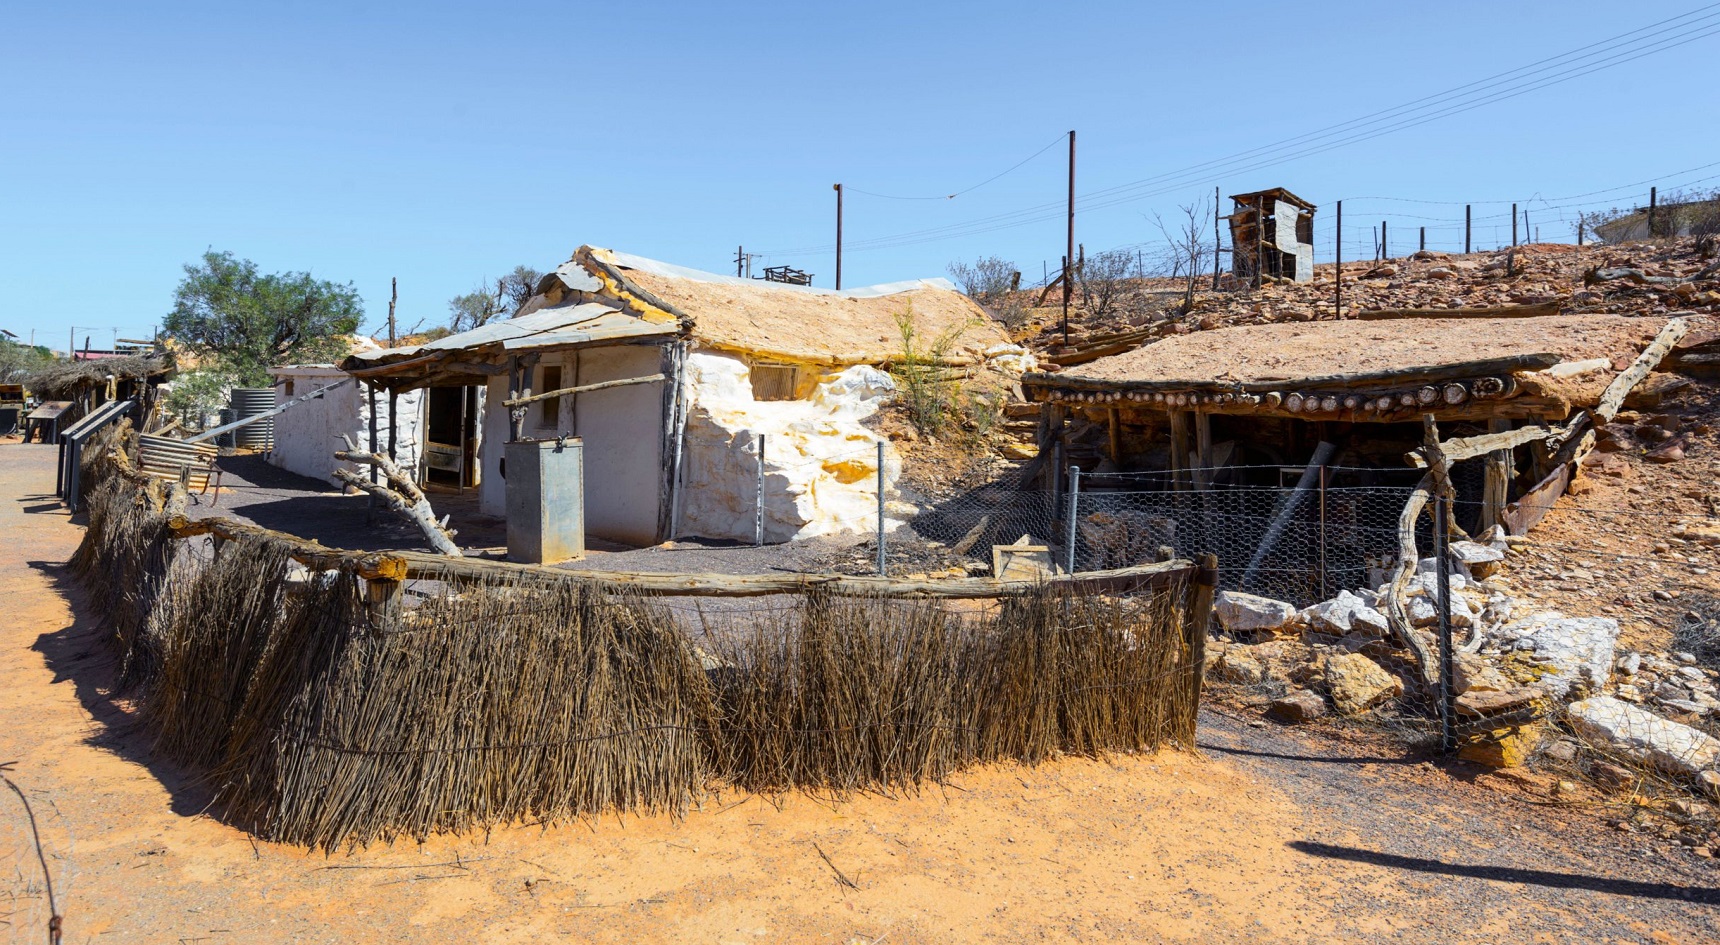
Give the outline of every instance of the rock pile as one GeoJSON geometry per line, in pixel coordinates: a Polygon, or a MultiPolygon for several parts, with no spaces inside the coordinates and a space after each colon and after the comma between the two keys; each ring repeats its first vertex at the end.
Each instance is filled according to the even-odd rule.
{"type": "MultiPolygon", "coordinates": [[[[1678,778],[1720,799],[1720,741],[1687,723],[1720,716],[1720,671],[1703,667],[1693,653],[1618,652],[1619,624],[1613,617],[1575,617],[1534,607],[1486,582],[1506,557],[1508,544],[1495,541],[1455,543],[1449,570],[1458,714],[1467,738],[1462,757],[1493,766],[1521,766],[1541,750],[1597,754],[1596,767],[1627,761],[1678,778]],[[1547,719],[1563,720],[1580,741],[1547,740],[1547,719]]],[[[1214,612],[1227,638],[1215,644],[1209,662],[1212,679],[1267,690],[1268,716],[1286,723],[1310,722],[1333,712],[1343,717],[1384,710],[1406,698],[1428,700],[1434,696],[1419,687],[1412,656],[1393,636],[1385,612],[1388,587],[1342,591],[1333,598],[1302,609],[1280,601],[1230,591],[1219,593],[1214,612]]],[[[1423,558],[1407,588],[1405,604],[1416,633],[1432,634],[1437,618],[1438,561],[1423,558]]]]}

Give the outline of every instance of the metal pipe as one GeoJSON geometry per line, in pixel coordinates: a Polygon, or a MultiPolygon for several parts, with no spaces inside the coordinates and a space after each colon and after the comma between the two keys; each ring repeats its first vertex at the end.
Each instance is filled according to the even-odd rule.
{"type": "Polygon", "coordinates": [[[1456,749],[1455,718],[1454,657],[1450,617],[1451,601],[1450,580],[1447,547],[1447,500],[1442,488],[1434,497],[1434,537],[1440,657],[1440,679],[1439,686],[1443,750],[1449,753],[1456,749]]]}
{"type": "Polygon", "coordinates": [[[1066,531],[1066,573],[1075,574],[1079,488],[1081,470],[1078,465],[1070,464],[1069,469],[1070,480],[1067,530],[1066,531]]]}
{"type": "Polygon", "coordinates": [[[758,466],[755,487],[755,546],[761,546],[764,542],[764,508],[763,504],[764,488],[764,466],[765,444],[766,438],[764,434],[758,434],[757,457],[758,466]]]}
{"type": "Polygon", "coordinates": [[[885,442],[881,440],[876,444],[877,458],[877,573],[882,576],[886,574],[885,505],[886,501],[885,472],[885,442]]]}

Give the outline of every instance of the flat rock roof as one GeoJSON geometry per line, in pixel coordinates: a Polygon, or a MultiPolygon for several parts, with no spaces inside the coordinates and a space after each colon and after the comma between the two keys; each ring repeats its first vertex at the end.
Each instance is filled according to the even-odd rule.
{"type": "Polygon", "coordinates": [[[1564,361],[1635,356],[1666,323],[1666,318],[1594,314],[1512,318],[1415,318],[1283,323],[1215,329],[1176,336],[1051,375],[1042,375],[1035,379],[1054,386],[1059,380],[1196,386],[1285,382],[1344,374],[1373,375],[1451,365],[1455,371],[1479,361],[1538,353],[1554,354],[1564,361]]]}

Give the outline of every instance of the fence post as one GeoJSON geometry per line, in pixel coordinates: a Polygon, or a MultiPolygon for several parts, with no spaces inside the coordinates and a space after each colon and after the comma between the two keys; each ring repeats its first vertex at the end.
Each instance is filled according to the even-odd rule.
{"type": "Polygon", "coordinates": [[[881,440],[876,445],[877,451],[877,574],[886,575],[885,492],[885,443],[881,440]]]}
{"type": "Polygon", "coordinates": [[[1077,535],[1078,502],[1080,487],[1080,467],[1072,463],[1069,467],[1070,483],[1068,497],[1068,518],[1066,536],[1066,571],[1070,574],[1075,574],[1075,550],[1077,535]]]}
{"type": "Polygon", "coordinates": [[[1342,200],[1336,202],[1336,225],[1334,266],[1335,278],[1335,317],[1342,319],[1342,200]]]}
{"type": "Polygon", "coordinates": [[[1447,544],[1447,499],[1442,489],[1435,494],[1433,532],[1436,575],[1440,661],[1439,692],[1443,750],[1448,753],[1456,750],[1453,645],[1450,618],[1451,596],[1447,544]]]}
{"type": "Polygon", "coordinates": [[[1471,253],[1472,217],[1472,206],[1466,203],[1465,212],[1465,227],[1464,252],[1466,255],[1471,253]]]}
{"type": "Polygon", "coordinates": [[[765,468],[764,463],[765,445],[766,437],[761,432],[758,436],[757,451],[757,474],[755,486],[755,546],[762,546],[764,537],[764,510],[763,501],[765,468]]]}

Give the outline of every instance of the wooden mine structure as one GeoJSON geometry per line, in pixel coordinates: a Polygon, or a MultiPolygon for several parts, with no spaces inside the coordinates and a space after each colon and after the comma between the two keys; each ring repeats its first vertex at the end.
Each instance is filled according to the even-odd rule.
{"type": "Polygon", "coordinates": [[[1264,279],[1280,279],[1295,282],[1310,282],[1313,274],[1313,222],[1316,206],[1282,188],[1232,195],[1235,208],[1229,218],[1232,244],[1232,272],[1258,286],[1264,279]]]}

